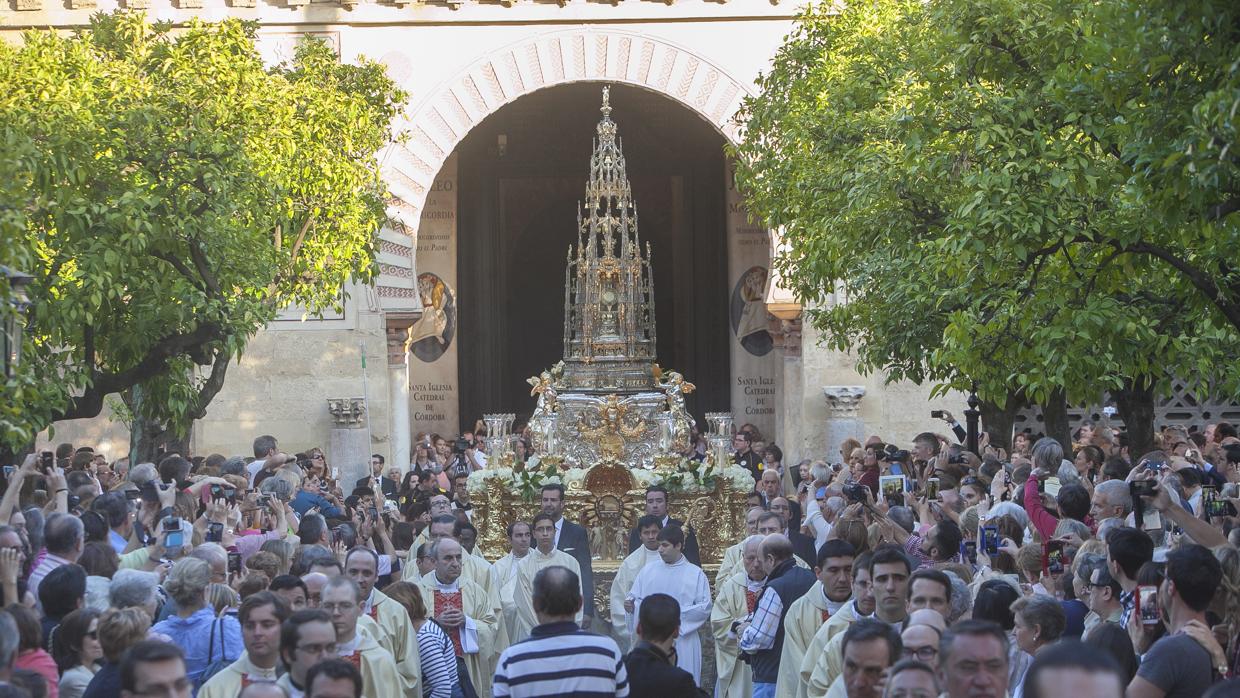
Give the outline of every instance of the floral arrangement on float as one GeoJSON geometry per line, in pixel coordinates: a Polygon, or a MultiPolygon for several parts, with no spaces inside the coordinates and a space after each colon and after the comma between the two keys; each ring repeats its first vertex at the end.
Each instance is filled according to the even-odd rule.
{"type": "MultiPolygon", "coordinates": [[[[754,488],[754,480],[746,468],[730,463],[721,469],[712,463],[685,458],[671,465],[653,469],[636,468],[629,470],[640,489],[660,485],[672,493],[699,494],[713,492],[721,485],[730,485],[732,489],[747,493],[754,488]]],[[[532,458],[529,464],[516,463],[513,467],[502,467],[475,471],[468,477],[467,488],[473,494],[483,494],[490,480],[498,480],[506,489],[526,502],[535,501],[542,487],[551,484],[560,484],[567,490],[581,489],[589,469],[579,467],[563,468],[554,463],[545,464],[532,458]]]]}

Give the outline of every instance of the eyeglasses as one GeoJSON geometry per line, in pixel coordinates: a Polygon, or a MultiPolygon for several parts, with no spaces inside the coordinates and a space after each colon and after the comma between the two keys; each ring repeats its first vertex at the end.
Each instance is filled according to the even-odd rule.
{"type": "Polygon", "coordinates": [[[334,655],[337,653],[337,644],[333,642],[328,643],[307,645],[296,645],[296,649],[310,654],[319,655],[325,654],[334,655]]]}
{"type": "Polygon", "coordinates": [[[321,603],[321,608],[329,613],[333,613],[337,611],[344,612],[349,611],[357,605],[353,602],[321,603]]]}
{"type": "Polygon", "coordinates": [[[96,630],[85,632],[84,637],[94,640],[98,640],[98,631],[96,630]]]}
{"type": "Polygon", "coordinates": [[[167,696],[176,696],[187,695],[190,689],[191,684],[188,678],[180,678],[170,684],[149,687],[143,690],[133,691],[133,695],[158,697],[167,696]]]}
{"type": "Polygon", "coordinates": [[[916,657],[919,661],[928,662],[934,660],[938,653],[938,648],[931,646],[925,646],[916,648],[910,647],[903,647],[903,657],[907,658],[916,657]]]}

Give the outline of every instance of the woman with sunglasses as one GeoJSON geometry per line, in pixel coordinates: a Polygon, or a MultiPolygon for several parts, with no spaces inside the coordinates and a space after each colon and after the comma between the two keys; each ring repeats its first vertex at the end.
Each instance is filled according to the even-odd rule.
{"type": "Polygon", "coordinates": [[[61,674],[59,685],[59,697],[64,698],[80,698],[98,669],[98,664],[103,658],[103,651],[98,639],[98,627],[99,611],[91,608],[83,608],[68,614],[54,632],[52,640],[52,651],[61,674]]]}

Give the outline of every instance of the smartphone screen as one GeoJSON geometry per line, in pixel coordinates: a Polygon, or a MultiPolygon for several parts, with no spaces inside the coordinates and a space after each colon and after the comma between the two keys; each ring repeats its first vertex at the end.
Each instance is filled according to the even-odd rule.
{"type": "Polygon", "coordinates": [[[940,481],[939,478],[933,477],[928,479],[926,487],[926,495],[927,499],[933,499],[937,498],[939,491],[939,485],[940,481]]]}
{"type": "Polygon", "coordinates": [[[175,550],[184,547],[183,533],[179,530],[175,531],[169,531],[165,533],[165,538],[163,547],[167,550],[175,550]]]}
{"type": "Polygon", "coordinates": [[[988,556],[994,556],[998,554],[999,539],[997,527],[993,526],[984,526],[980,529],[981,533],[981,540],[984,553],[988,556]]]}
{"type": "Polygon", "coordinates": [[[213,542],[218,543],[222,541],[223,529],[223,523],[213,522],[208,525],[206,537],[206,542],[213,542]]]}
{"type": "Polygon", "coordinates": [[[962,555],[969,564],[976,564],[977,560],[977,543],[974,541],[964,541],[962,544],[962,555]]]}
{"type": "Polygon", "coordinates": [[[227,553],[227,571],[231,574],[241,574],[241,557],[239,552],[232,551],[227,553]]]}
{"type": "Polygon", "coordinates": [[[1155,625],[1161,621],[1158,604],[1158,589],[1154,586],[1146,586],[1144,585],[1137,588],[1136,606],[1140,620],[1143,625],[1155,625]]]}
{"type": "Polygon", "coordinates": [[[16,469],[15,466],[3,466],[3,471],[6,478],[10,478],[14,473],[16,469]]]}
{"type": "Polygon", "coordinates": [[[1065,569],[1064,550],[1064,545],[1062,541],[1048,541],[1045,545],[1045,558],[1044,567],[1047,573],[1052,575],[1063,574],[1065,569]]]}

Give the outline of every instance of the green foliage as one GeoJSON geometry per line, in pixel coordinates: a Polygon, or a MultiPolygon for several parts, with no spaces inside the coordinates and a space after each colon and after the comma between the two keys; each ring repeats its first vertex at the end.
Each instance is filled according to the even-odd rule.
{"type": "Polygon", "coordinates": [[[306,39],[289,65],[266,69],[255,47],[256,24],[232,20],[211,24],[195,21],[181,29],[150,23],[139,13],[96,14],[89,26],[70,37],[46,31],[27,32],[22,46],[0,45],[0,137],[6,156],[0,160],[0,261],[33,273],[32,308],[22,372],[5,386],[0,439],[17,446],[53,420],[98,415],[105,394],[142,385],[142,417],[183,426],[201,413],[222,382],[227,363],[240,354],[249,338],[282,308],[297,303],[318,314],[337,305],[347,280],[369,281],[374,275],[377,232],[384,219],[385,190],[374,155],[392,139],[391,124],[406,98],[377,64],[341,65],[325,43],[306,39]]]}
{"type": "Polygon", "coordinates": [[[1000,402],[1017,391],[1038,403],[1062,387],[1070,401],[1085,401],[1140,377],[1165,386],[1169,374],[1237,384],[1232,360],[1240,343],[1240,272],[1233,265],[1240,204],[1240,161],[1234,147],[1240,91],[1240,11],[1234,3],[1112,0],[1084,4],[1067,0],[870,0],[836,11],[822,5],[808,7],[743,113],[747,138],[737,149],[738,177],[752,211],[784,233],[787,250],[776,262],[834,348],[855,350],[862,368],[963,390],[978,379],[982,396],[1000,402]],[[848,302],[827,303],[838,287],[848,302]]]}

